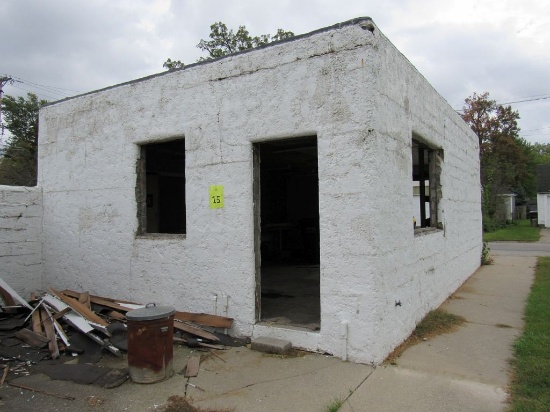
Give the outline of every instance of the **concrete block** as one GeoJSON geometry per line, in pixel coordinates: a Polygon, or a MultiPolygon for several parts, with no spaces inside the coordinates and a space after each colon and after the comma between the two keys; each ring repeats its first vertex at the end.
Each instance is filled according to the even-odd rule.
{"type": "Polygon", "coordinates": [[[290,341],[280,339],[265,337],[260,337],[252,341],[251,345],[251,349],[254,350],[268,353],[283,354],[287,353],[292,347],[292,345],[290,341]]]}

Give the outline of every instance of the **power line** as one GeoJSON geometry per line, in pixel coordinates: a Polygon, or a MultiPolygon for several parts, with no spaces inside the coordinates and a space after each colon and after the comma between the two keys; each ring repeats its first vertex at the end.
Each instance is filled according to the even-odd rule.
{"type": "Polygon", "coordinates": [[[535,98],[531,98],[520,100],[506,102],[500,103],[497,102],[497,104],[502,105],[506,105],[518,103],[528,102],[542,100],[550,99],[550,95],[548,96],[541,97],[535,98]]]}
{"type": "MultiPolygon", "coordinates": [[[[519,97],[507,102],[500,102],[496,101],[497,106],[498,105],[507,105],[521,103],[534,101],[545,100],[550,99],[550,94],[540,94],[542,95],[538,95],[523,97],[519,97]]],[[[455,111],[459,112],[463,112],[464,108],[456,109],[455,107],[455,111]]]]}
{"type": "Polygon", "coordinates": [[[10,76],[12,80],[12,85],[14,87],[28,92],[32,92],[38,95],[41,95],[51,100],[56,100],[68,97],[81,92],[76,90],[54,86],[45,85],[34,82],[27,80],[14,76],[10,76]],[[13,83],[17,83],[17,86],[13,83]]]}

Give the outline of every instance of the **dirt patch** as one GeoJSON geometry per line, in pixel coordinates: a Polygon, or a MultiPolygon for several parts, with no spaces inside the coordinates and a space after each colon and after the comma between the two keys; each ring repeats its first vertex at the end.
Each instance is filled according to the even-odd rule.
{"type": "Polygon", "coordinates": [[[466,321],[463,317],[449,313],[441,309],[437,309],[428,313],[424,319],[419,323],[411,335],[401,344],[390,353],[384,362],[384,364],[396,364],[399,357],[409,348],[423,341],[426,341],[436,336],[454,331],[466,321]]]}
{"type": "Polygon", "coordinates": [[[235,409],[205,409],[192,405],[192,398],[188,398],[174,395],[174,396],[169,397],[167,403],[159,408],[158,411],[163,412],[233,412],[235,409]]]}
{"type": "Polygon", "coordinates": [[[304,357],[308,352],[299,349],[295,349],[293,348],[286,353],[284,354],[271,354],[267,353],[263,355],[266,357],[270,357],[283,359],[292,358],[304,357]]]}

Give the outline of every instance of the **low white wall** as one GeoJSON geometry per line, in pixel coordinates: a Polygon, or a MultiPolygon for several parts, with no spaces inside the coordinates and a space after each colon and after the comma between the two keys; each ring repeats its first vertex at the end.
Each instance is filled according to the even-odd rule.
{"type": "Polygon", "coordinates": [[[6,282],[19,294],[24,298],[29,298],[29,294],[36,290],[42,289],[41,277],[42,273],[42,193],[39,187],[26,187],[0,186],[0,276],[6,282]]]}

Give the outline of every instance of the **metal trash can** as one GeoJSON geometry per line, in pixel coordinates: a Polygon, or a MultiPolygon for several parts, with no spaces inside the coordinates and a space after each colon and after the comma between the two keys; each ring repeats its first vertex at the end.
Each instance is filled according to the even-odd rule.
{"type": "Polygon", "coordinates": [[[137,383],[152,383],[169,378],[173,375],[173,325],[175,309],[168,306],[160,306],[150,303],[144,308],[128,311],[126,315],[127,319],[128,353],[128,365],[130,378],[137,383]]]}

